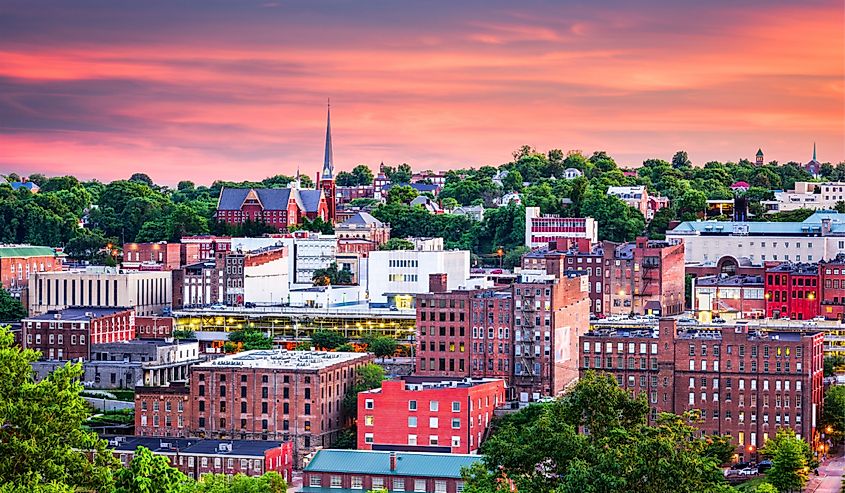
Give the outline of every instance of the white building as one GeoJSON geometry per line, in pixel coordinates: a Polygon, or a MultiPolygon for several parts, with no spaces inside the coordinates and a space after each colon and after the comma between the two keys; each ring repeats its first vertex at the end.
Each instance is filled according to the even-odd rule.
{"type": "Polygon", "coordinates": [[[416,250],[371,251],[368,263],[368,282],[369,298],[371,302],[395,304],[398,308],[411,308],[414,295],[429,292],[429,275],[439,273],[446,274],[448,290],[458,289],[466,285],[470,278],[470,252],[465,250],[453,250],[447,251],[442,249],[442,238],[418,240],[416,250]],[[439,244],[439,249],[429,249],[439,244]]]}
{"type": "Polygon", "coordinates": [[[685,263],[737,262],[744,257],[754,264],[761,264],[766,261],[816,262],[830,259],[845,251],[845,214],[826,212],[817,212],[802,222],[744,222],[722,221],[695,221],[683,222],[667,234],[667,239],[681,239],[685,245],[685,263]]]}
{"type": "Polygon", "coordinates": [[[330,286],[313,286],[291,290],[290,295],[290,307],[297,307],[320,308],[334,308],[367,303],[366,295],[366,291],[363,286],[358,285],[352,286],[330,286]]]}
{"type": "Polygon", "coordinates": [[[469,218],[475,221],[479,222],[483,221],[484,215],[485,210],[483,206],[479,205],[477,206],[461,206],[457,207],[450,212],[451,214],[464,216],[469,218]]]}
{"type": "Polygon", "coordinates": [[[245,256],[243,271],[243,301],[259,304],[277,304],[285,300],[288,295],[290,289],[289,248],[268,247],[267,249],[253,251],[245,256]]]}
{"type": "Polygon", "coordinates": [[[317,233],[300,231],[290,235],[280,236],[249,238],[232,238],[232,250],[236,251],[240,249],[247,252],[271,246],[282,245],[288,247],[288,266],[290,283],[299,287],[305,287],[312,284],[312,278],[315,270],[328,267],[332,263],[337,261],[337,237],[333,235],[325,235],[317,233]]]}
{"type": "Polygon", "coordinates": [[[796,210],[801,208],[819,210],[833,210],[838,202],[845,201],[845,182],[796,182],[794,190],[790,191],[776,191],[774,200],[760,202],[771,213],[796,210]]]}
{"type": "Polygon", "coordinates": [[[583,176],[583,173],[579,170],[575,168],[566,168],[564,171],[563,178],[567,180],[570,180],[583,176]]]}
{"type": "Polygon", "coordinates": [[[593,243],[598,241],[598,223],[592,218],[576,218],[547,214],[540,214],[540,207],[525,207],[525,246],[532,248],[548,246],[550,242],[563,239],[589,238],[593,243]]]}

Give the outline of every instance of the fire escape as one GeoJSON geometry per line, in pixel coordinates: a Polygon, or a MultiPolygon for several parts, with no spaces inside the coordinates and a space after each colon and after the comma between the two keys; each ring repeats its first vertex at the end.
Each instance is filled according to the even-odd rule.
{"type": "Polygon", "coordinates": [[[645,314],[647,299],[652,297],[656,297],[659,304],[661,304],[661,313],[663,310],[662,301],[660,298],[660,259],[656,256],[647,256],[643,258],[640,267],[640,276],[641,282],[638,290],[634,290],[633,296],[640,299],[640,304],[645,314]]]}
{"type": "Polygon", "coordinates": [[[537,357],[534,350],[535,339],[534,334],[536,327],[535,318],[537,309],[535,305],[535,295],[532,289],[526,289],[522,300],[522,304],[520,308],[522,324],[519,336],[515,342],[520,347],[520,354],[519,361],[522,366],[522,371],[515,375],[517,384],[523,386],[532,386],[540,380],[540,374],[536,372],[534,367],[537,357]]]}

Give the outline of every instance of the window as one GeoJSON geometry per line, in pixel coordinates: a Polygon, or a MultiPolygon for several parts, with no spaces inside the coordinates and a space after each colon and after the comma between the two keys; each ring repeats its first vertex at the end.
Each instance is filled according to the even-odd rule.
{"type": "Polygon", "coordinates": [[[461,424],[461,420],[458,418],[453,418],[452,421],[452,429],[460,429],[461,424]]]}
{"type": "Polygon", "coordinates": [[[433,446],[434,446],[438,445],[438,436],[436,435],[430,435],[429,440],[429,444],[433,446]]]}
{"type": "Polygon", "coordinates": [[[365,416],[365,426],[373,426],[374,424],[374,416],[370,415],[366,415],[368,416],[365,416]]]}
{"type": "Polygon", "coordinates": [[[365,409],[374,409],[374,400],[372,399],[366,399],[365,402],[365,409]]]}
{"type": "Polygon", "coordinates": [[[408,419],[408,427],[414,428],[417,427],[417,416],[409,416],[408,419]]]}
{"type": "Polygon", "coordinates": [[[341,488],[342,486],[342,476],[333,475],[331,476],[330,477],[330,487],[333,488],[341,488]]]}
{"type": "Polygon", "coordinates": [[[409,400],[408,403],[408,409],[411,411],[416,411],[417,409],[417,401],[415,400],[409,400]]]}
{"type": "MultiPolygon", "coordinates": [[[[446,484],[446,480],[435,480],[435,487],[434,489],[435,493],[447,493],[446,484]]],[[[463,483],[458,481],[457,488],[458,493],[463,491],[463,483]]]]}
{"type": "Polygon", "coordinates": [[[384,478],[379,477],[376,477],[372,478],[372,489],[384,489],[384,478]]]}
{"type": "Polygon", "coordinates": [[[408,445],[417,445],[417,435],[413,434],[409,434],[408,436],[408,440],[407,441],[408,445]]]}
{"type": "Polygon", "coordinates": [[[426,492],[426,480],[422,479],[415,479],[414,482],[414,492],[426,492]]]}
{"type": "Polygon", "coordinates": [[[439,401],[430,401],[430,411],[434,412],[439,411],[439,401]]]}
{"type": "Polygon", "coordinates": [[[392,482],[393,487],[392,490],[395,491],[405,491],[405,482],[404,478],[394,478],[392,482]]]}
{"type": "MultiPolygon", "coordinates": [[[[309,486],[312,487],[320,487],[321,485],[321,476],[316,474],[311,476],[310,477],[309,482],[309,486]]],[[[207,460],[203,457],[203,461],[207,460]]]]}
{"type": "Polygon", "coordinates": [[[366,433],[365,436],[365,443],[371,444],[375,442],[374,441],[373,433],[366,433]]]}
{"type": "Polygon", "coordinates": [[[451,439],[451,446],[454,447],[460,447],[460,436],[452,436],[451,439]]]}
{"type": "Polygon", "coordinates": [[[439,418],[437,417],[430,417],[429,420],[429,428],[434,429],[438,428],[439,424],[439,418]]]}
{"type": "Polygon", "coordinates": [[[363,487],[363,478],[360,476],[352,476],[351,479],[351,488],[354,489],[362,489],[363,487]]]}

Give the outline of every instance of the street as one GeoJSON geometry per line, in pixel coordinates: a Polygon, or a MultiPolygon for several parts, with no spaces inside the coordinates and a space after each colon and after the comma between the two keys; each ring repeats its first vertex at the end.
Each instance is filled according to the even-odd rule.
{"type": "Polygon", "coordinates": [[[808,483],[806,491],[814,493],[840,493],[842,486],[842,479],[845,472],[845,457],[840,456],[828,461],[819,467],[819,476],[811,476],[810,482],[808,483]]]}

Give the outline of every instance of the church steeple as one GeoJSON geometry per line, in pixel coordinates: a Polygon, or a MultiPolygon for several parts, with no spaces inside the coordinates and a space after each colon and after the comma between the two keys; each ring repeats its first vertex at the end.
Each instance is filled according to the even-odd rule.
{"type": "Polygon", "coordinates": [[[327,124],[325,146],[324,161],[322,173],[322,179],[333,179],[333,157],[331,133],[330,112],[330,101],[329,99],[327,109],[327,124]]]}
{"type": "Polygon", "coordinates": [[[813,157],[812,159],[813,161],[817,161],[816,147],[816,143],[814,141],[813,152],[813,157]]]}

